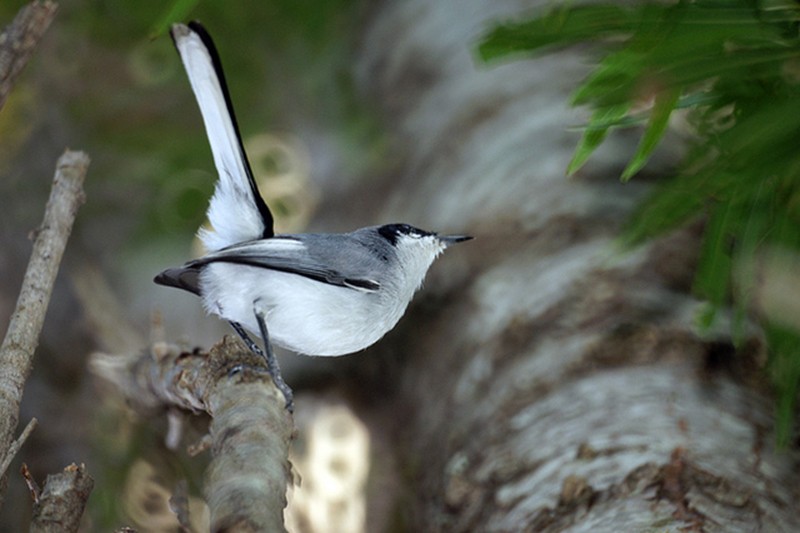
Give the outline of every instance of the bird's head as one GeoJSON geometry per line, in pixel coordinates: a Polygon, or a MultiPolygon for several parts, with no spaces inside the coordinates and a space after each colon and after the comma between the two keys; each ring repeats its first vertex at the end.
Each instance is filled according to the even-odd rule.
{"type": "Polygon", "coordinates": [[[426,231],[404,223],[396,223],[379,226],[377,231],[395,250],[399,266],[408,283],[415,291],[420,285],[428,269],[436,257],[450,245],[472,239],[472,236],[460,235],[440,235],[434,232],[426,231]]]}

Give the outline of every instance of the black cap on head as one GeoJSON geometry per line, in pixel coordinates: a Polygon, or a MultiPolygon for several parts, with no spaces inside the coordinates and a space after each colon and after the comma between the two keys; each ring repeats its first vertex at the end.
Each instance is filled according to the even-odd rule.
{"type": "Polygon", "coordinates": [[[395,246],[399,236],[402,235],[406,235],[419,237],[435,235],[435,233],[423,230],[404,223],[393,223],[384,225],[378,228],[378,233],[395,246]]]}

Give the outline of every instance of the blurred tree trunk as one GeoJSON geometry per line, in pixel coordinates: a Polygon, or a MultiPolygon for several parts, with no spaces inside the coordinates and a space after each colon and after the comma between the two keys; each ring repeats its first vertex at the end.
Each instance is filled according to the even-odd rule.
{"type": "MultiPolygon", "coordinates": [[[[646,176],[624,186],[617,178],[636,140],[617,135],[574,179],[563,175],[579,134],[567,130],[583,120],[565,101],[585,70],[579,51],[562,51],[542,58],[489,67],[477,63],[471,56],[478,36],[494,21],[523,13],[538,3],[483,0],[386,0],[373,8],[357,65],[360,88],[370,100],[379,102],[393,139],[397,165],[384,184],[376,218],[404,220],[434,230],[471,232],[477,239],[448,251],[433,269],[425,289],[396,331],[376,346],[385,361],[402,360],[374,377],[369,405],[393,423],[406,495],[400,515],[412,531],[493,531],[617,530],[800,531],[796,450],[773,450],[772,405],[762,383],[763,348],[756,337],[737,353],[725,338],[700,339],[691,327],[699,304],[689,294],[700,230],[690,227],[632,253],[620,252],[613,244],[620,227],[648,188],[646,176]]],[[[650,177],[677,161],[677,147],[650,166],[650,177]]]]}

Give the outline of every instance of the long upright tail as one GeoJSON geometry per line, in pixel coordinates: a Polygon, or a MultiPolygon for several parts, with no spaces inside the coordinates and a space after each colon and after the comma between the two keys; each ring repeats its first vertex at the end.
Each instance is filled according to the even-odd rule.
{"type": "Polygon", "coordinates": [[[201,229],[199,234],[207,250],[212,251],[240,242],[273,236],[273,219],[268,207],[260,195],[244,150],[218,54],[211,38],[200,23],[192,22],[188,25],[174,24],[170,32],[183,63],[200,109],[219,177],[207,213],[212,229],[201,229]]]}

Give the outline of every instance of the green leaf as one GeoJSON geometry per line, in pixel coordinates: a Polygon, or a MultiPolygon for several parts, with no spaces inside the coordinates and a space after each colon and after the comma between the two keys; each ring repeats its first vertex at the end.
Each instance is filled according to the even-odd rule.
{"type": "Polygon", "coordinates": [[[769,234],[775,214],[770,201],[768,191],[771,187],[767,180],[756,180],[757,185],[754,193],[747,192],[741,195],[748,205],[741,211],[740,228],[737,229],[737,241],[733,256],[733,265],[736,289],[735,296],[733,303],[735,312],[733,316],[732,332],[734,344],[739,345],[745,340],[748,311],[751,303],[756,281],[756,257],[760,247],[769,234]]]}
{"type": "Polygon", "coordinates": [[[592,116],[589,123],[585,129],[574,155],[567,168],[567,175],[572,175],[583,166],[589,157],[602,142],[613,124],[621,120],[626,115],[629,107],[626,103],[618,106],[613,106],[606,108],[596,110],[592,116]]]}
{"type": "Polygon", "coordinates": [[[513,54],[528,53],[548,47],[568,45],[586,41],[604,39],[613,35],[632,31],[636,25],[635,11],[615,5],[603,4],[570,6],[556,8],[540,16],[524,22],[514,22],[498,25],[482,38],[478,47],[478,55],[484,61],[490,61],[513,54]]]}
{"type": "Polygon", "coordinates": [[[800,380],[800,336],[797,331],[792,330],[770,323],[763,326],[770,349],[770,367],[774,382],[778,391],[778,400],[776,408],[776,425],[777,441],[780,446],[787,446],[791,440],[798,387],[800,380]]]}
{"type": "Polygon", "coordinates": [[[700,308],[696,320],[696,327],[701,331],[708,331],[713,325],[717,315],[717,307],[706,302],[700,308]]]}
{"type": "Polygon", "coordinates": [[[637,73],[644,68],[642,55],[634,50],[624,49],[609,54],[601,60],[599,64],[575,92],[571,98],[571,105],[584,105],[589,104],[599,107],[613,106],[625,103],[631,104],[634,91],[637,85],[637,73]]]}
{"type": "Polygon", "coordinates": [[[735,222],[733,210],[728,203],[722,202],[716,205],[706,226],[703,246],[694,285],[695,292],[707,299],[714,308],[718,308],[724,305],[727,301],[731,270],[731,242],[732,226],[735,222]]]}
{"type": "Polygon", "coordinates": [[[630,218],[621,236],[621,244],[625,247],[631,247],[640,244],[646,240],[658,236],[683,224],[704,212],[705,202],[711,187],[709,183],[711,179],[705,175],[698,175],[692,176],[680,175],[672,180],[662,183],[637,209],[630,218]]]}
{"type": "Polygon", "coordinates": [[[622,180],[627,181],[644,166],[666,131],[669,119],[678,102],[681,92],[680,88],[671,87],[661,91],[657,94],[647,127],[639,144],[636,152],[622,173],[622,180]]]}

